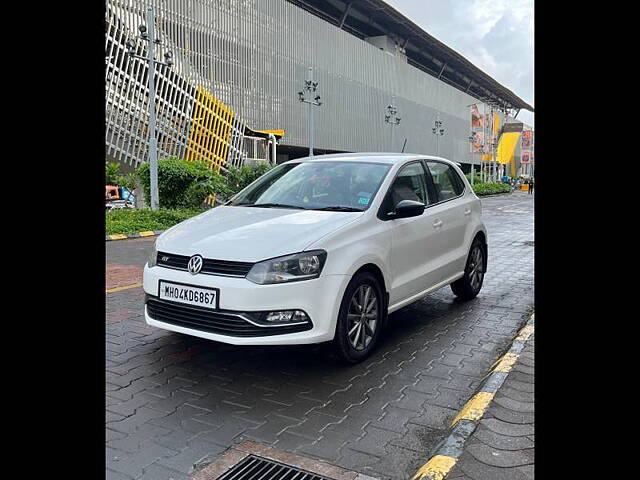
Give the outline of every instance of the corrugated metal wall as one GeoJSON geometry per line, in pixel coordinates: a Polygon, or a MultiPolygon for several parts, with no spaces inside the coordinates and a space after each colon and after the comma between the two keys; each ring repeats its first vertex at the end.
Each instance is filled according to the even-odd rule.
{"type": "Polygon", "coordinates": [[[201,85],[233,108],[252,129],[286,129],[282,145],[308,146],[307,118],[308,105],[299,103],[297,93],[302,89],[309,65],[313,67],[323,105],[315,108],[315,148],[354,151],[399,151],[407,137],[407,152],[436,154],[436,140],[431,130],[438,111],[446,133],[439,140],[439,155],[461,162],[469,162],[469,104],[479,101],[454,88],[283,0],[107,0],[107,140],[108,153],[134,164],[147,159],[146,70],[142,61],[124,57],[124,42],[136,37],[147,6],[154,6],[156,13],[156,28],[165,45],[160,49],[159,56],[166,50],[173,51],[175,64],[171,70],[160,68],[158,84],[158,119],[160,155],[182,155],[191,120],[195,89],[201,85]],[[383,121],[387,105],[393,101],[402,120],[399,126],[393,127],[383,121]],[[395,144],[391,146],[391,128],[395,129],[395,144]]]}

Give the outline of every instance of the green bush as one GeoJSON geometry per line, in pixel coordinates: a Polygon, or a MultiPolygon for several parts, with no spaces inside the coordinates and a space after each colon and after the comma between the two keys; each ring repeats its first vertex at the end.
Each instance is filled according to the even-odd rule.
{"type": "Polygon", "coordinates": [[[113,162],[105,163],[105,185],[121,186],[126,188],[132,192],[136,187],[136,176],[133,172],[126,175],[119,174],[119,172],[121,165],[117,163],[113,162]]]}
{"type": "Polygon", "coordinates": [[[142,231],[157,230],[165,230],[176,224],[181,222],[202,212],[198,207],[191,209],[176,209],[170,210],[162,209],[157,211],[153,211],[146,209],[119,209],[110,211],[106,213],[106,234],[110,235],[115,234],[134,234],[142,231]]]}
{"type": "MultiPolygon", "coordinates": [[[[191,162],[172,157],[158,160],[158,184],[160,208],[194,208],[200,206],[209,194],[222,193],[225,189],[223,176],[209,169],[205,162],[191,162]]],[[[150,199],[150,164],[146,162],[137,167],[136,174],[145,193],[145,198],[150,199]]]]}
{"type": "Polygon", "coordinates": [[[266,163],[261,162],[256,164],[244,165],[240,168],[234,167],[230,167],[227,171],[224,177],[225,178],[223,191],[219,192],[227,199],[236,194],[265,173],[274,167],[266,163]]]}
{"type": "Polygon", "coordinates": [[[120,175],[119,172],[121,165],[117,163],[113,162],[106,162],[105,165],[105,185],[117,185],[117,180],[120,175]]]}
{"type": "Polygon", "coordinates": [[[511,193],[511,186],[508,184],[496,182],[497,183],[484,183],[476,184],[472,186],[475,193],[479,196],[490,195],[504,193],[511,193]]]}
{"type": "MultiPolygon", "coordinates": [[[[474,184],[477,184],[484,183],[478,170],[476,169],[475,168],[474,175],[474,184]]],[[[465,174],[466,177],[469,182],[471,183],[471,172],[465,174]]]]}

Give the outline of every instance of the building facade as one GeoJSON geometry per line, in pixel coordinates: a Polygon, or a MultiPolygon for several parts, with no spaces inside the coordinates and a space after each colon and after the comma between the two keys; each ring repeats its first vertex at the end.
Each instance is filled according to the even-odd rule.
{"type": "Polygon", "coordinates": [[[135,166],[148,159],[148,96],[145,61],[126,55],[128,40],[138,54],[144,54],[147,45],[139,37],[138,25],[144,24],[148,6],[154,9],[156,32],[162,43],[156,48],[159,61],[167,50],[173,54],[173,66],[158,66],[156,78],[159,158],[172,155],[207,160],[216,167],[237,163],[251,154],[243,137],[249,131],[285,130],[277,148],[282,160],[306,155],[309,142],[308,120],[309,106],[298,100],[310,67],[323,105],[314,108],[314,146],[317,153],[344,151],[402,151],[442,156],[466,165],[471,162],[469,105],[484,102],[503,112],[504,118],[522,108],[533,110],[526,103],[380,0],[341,1],[237,0],[106,0],[106,157],[135,166]],[[387,106],[394,105],[401,120],[398,125],[386,122],[387,106]],[[442,123],[436,134],[432,131],[436,119],[442,123]]]}

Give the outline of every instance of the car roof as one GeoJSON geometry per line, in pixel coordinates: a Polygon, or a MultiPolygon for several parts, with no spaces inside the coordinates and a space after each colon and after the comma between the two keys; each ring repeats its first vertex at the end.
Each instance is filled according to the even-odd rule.
{"type": "Polygon", "coordinates": [[[378,152],[362,152],[358,153],[344,153],[321,155],[310,157],[299,158],[291,161],[300,162],[312,162],[335,161],[357,161],[383,163],[389,164],[404,163],[407,161],[417,159],[438,160],[453,164],[456,163],[441,157],[421,154],[408,153],[378,152]]]}

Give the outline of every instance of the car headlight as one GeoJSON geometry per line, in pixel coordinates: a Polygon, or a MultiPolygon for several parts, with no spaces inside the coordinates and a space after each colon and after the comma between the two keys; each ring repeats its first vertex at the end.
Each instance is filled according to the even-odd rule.
{"type": "Polygon", "coordinates": [[[327,252],[323,250],[315,250],[276,258],[257,263],[251,269],[246,278],[251,281],[258,284],[269,284],[290,282],[311,279],[319,277],[326,260],[327,252]]]}
{"type": "Polygon", "coordinates": [[[150,253],[148,257],[147,262],[149,268],[156,266],[157,262],[157,251],[156,247],[154,242],[154,244],[150,253]]]}

